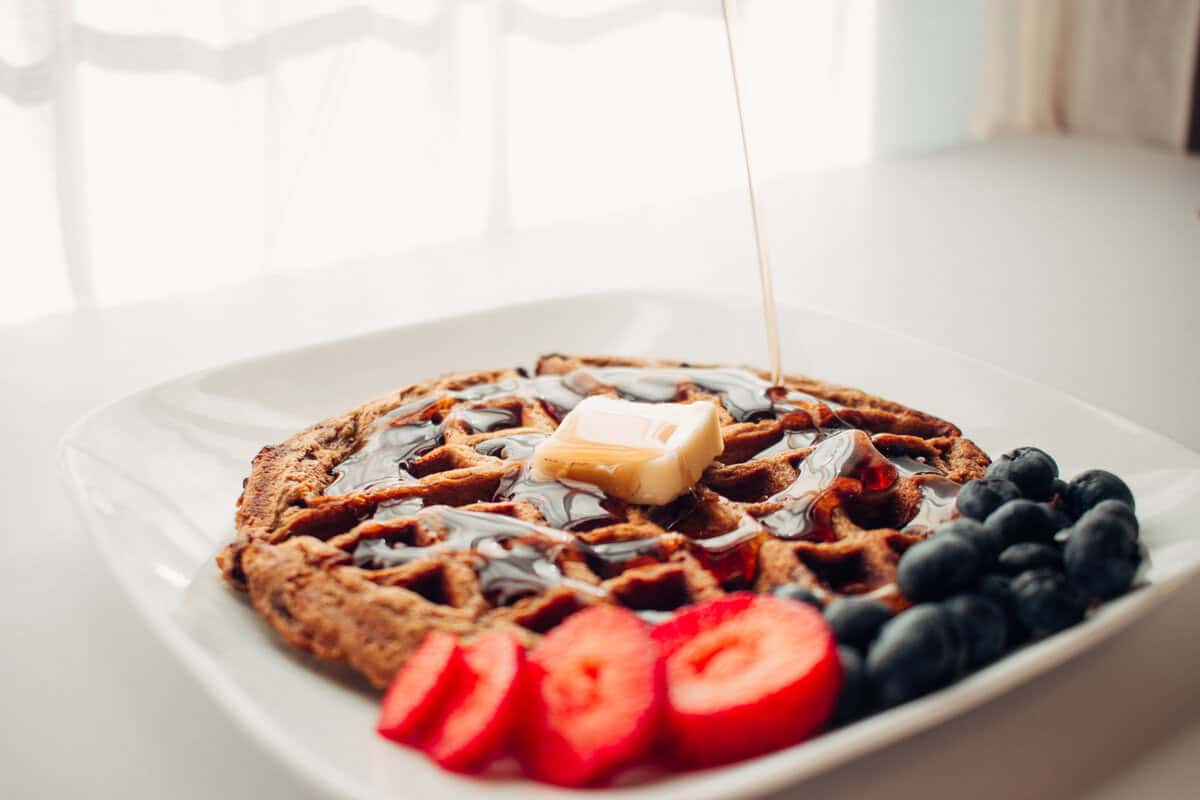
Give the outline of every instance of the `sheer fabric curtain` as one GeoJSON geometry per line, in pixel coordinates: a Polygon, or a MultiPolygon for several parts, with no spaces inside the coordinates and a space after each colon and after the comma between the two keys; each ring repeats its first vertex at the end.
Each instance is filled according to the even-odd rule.
{"type": "MultiPolygon", "coordinates": [[[[416,0],[374,3],[345,0],[127,0],[123,2],[0,0],[0,259],[7,287],[0,294],[0,324],[82,306],[104,306],[225,285],[261,274],[387,255],[463,237],[498,235],[563,219],[611,212],[740,185],[738,146],[718,0],[416,0]]],[[[755,129],[756,158],[764,179],[805,168],[862,161],[870,150],[874,4],[865,0],[741,0],[749,114],[767,118],[755,129]]]]}
{"type": "Polygon", "coordinates": [[[1200,76],[1200,0],[992,0],[989,59],[977,124],[982,135],[1003,131],[1061,131],[1181,150],[1189,146],[1194,104],[1200,95],[1194,87],[1200,76]]]}

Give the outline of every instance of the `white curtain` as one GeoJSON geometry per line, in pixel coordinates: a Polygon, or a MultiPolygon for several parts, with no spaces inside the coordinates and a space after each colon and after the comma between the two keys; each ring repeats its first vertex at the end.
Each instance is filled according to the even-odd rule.
{"type": "MultiPolygon", "coordinates": [[[[223,286],[262,274],[382,257],[464,237],[501,236],[533,226],[675,200],[741,185],[740,153],[718,0],[419,0],[368,2],[345,0],[0,0],[0,219],[0,325],[77,307],[104,306],[223,286]]],[[[881,73],[907,75],[925,94],[949,79],[964,98],[975,81],[974,63],[946,65],[929,59],[930,42],[910,41],[901,48],[923,53],[928,64],[909,75],[877,64],[879,0],[741,0],[743,69],[757,170],[763,180],[806,169],[861,162],[878,148],[875,90],[881,73]]],[[[981,0],[948,13],[977,27],[981,0]]],[[[959,136],[957,120],[927,137],[930,142],[959,136]]],[[[959,41],[953,59],[975,58],[959,41]]],[[[896,95],[888,107],[907,107],[896,95]]]]}
{"type": "Polygon", "coordinates": [[[1003,131],[1059,131],[1183,149],[1188,132],[1200,36],[1200,0],[994,0],[991,16],[989,56],[978,119],[979,132],[985,135],[1003,131]]]}

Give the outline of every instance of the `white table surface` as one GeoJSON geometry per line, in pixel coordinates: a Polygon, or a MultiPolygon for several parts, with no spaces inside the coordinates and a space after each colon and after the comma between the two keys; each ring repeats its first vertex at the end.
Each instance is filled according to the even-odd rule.
{"type": "MultiPolygon", "coordinates": [[[[0,433],[8,455],[0,463],[0,491],[6,510],[0,562],[0,797],[293,798],[317,796],[221,714],[142,623],[105,570],[65,495],[54,457],[63,429],[87,409],[161,380],[237,358],[468,309],[576,290],[652,285],[753,292],[753,253],[743,196],[731,193],[685,204],[256,281],[240,287],[160,302],[62,315],[0,330],[0,433]]],[[[1007,141],[856,169],[803,176],[770,186],[764,194],[779,297],[934,339],[1111,408],[1200,450],[1200,358],[1200,160],[1088,142],[1032,139],[1007,141]]],[[[803,784],[788,796],[877,798],[1026,797],[1196,797],[1200,787],[1200,636],[1195,636],[1200,580],[1180,591],[1146,621],[1043,678],[951,723],[803,784]]]]}

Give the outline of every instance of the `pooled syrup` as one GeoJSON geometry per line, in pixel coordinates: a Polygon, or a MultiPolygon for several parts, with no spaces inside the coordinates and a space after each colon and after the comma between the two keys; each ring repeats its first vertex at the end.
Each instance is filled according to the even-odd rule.
{"type": "Polygon", "coordinates": [[[592,386],[597,384],[614,388],[625,399],[652,403],[673,401],[678,397],[679,384],[688,381],[705,390],[719,395],[723,406],[736,422],[747,422],[774,417],[779,410],[771,392],[772,384],[741,369],[672,367],[652,368],[620,367],[588,367],[576,371],[564,377],[564,384],[575,392],[584,393],[592,386]]]}
{"type": "Polygon", "coordinates": [[[386,501],[378,505],[371,519],[376,522],[384,522],[394,519],[398,519],[411,516],[423,508],[423,500],[419,498],[406,498],[401,500],[386,501]]]}
{"type": "Polygon", "coordinates": [[[523,379],[523,386],[527,387],[527,392],[540,401],[549,413],[559,422],[583,399],[584,394],[578,393],[569,388],[563,376],[547,375],[523,379]]]}
{"type": "Polygon", "coordinates": [[[819,429],[808,428],[804,429],[785,430],[780,440],[755,454],[752,458],[757,459],[804,448],[813,445],[819,437],[820,433],[819,429]]]}
{"type": "Polygon", "coordinates": [[[518,415],[508,409],[500,408],[457,408],[453,413],[454,417],[463,421],[471,433],[486,433],[505,428],[516,427],[520,421],[518,415]]]}
{"type": "Polygon", "coordinates": [[[916,458],[901,455],[903,456],[888,456],[888,460],[895,466],[899,474],[903,476],[909,476],[921,474],[942,474],[942,470],[935,466],[927,463],[916,458]]]}
{"type": "Polygon", "coordinates": [[[335,480],[325,489],[325,495],[337,495],[377,490],[389,486],[415,482],[415,477],[407,471],[411,462],[442,444],[444,440],[442,425],[429,421],[392,427],[387,425],[373,433],[364,447],[334,467],[335,480]]]}
{"type": "Polygon", "coordinates": [[[603,577],[610,577],[639,562],[658,561],[664,558],[668,552],[663,536],[653,536],[643,539],[594,544],[583,544],[582,548],[590,568],[603,577]]]}
{"type": "Polygon", "coordinates": [[[898,477],[896,468],[875,448],[866,434],[861,431],[851,430],[835,434],[818,444],[800,464],[797,476],[791,485],[768,500],[783,503],[783,507],[759,520],[774,536],[787,539],[802,538],[815,532],[820,502],[840,478],[851,478],[859,482],[862,492],[878,492],[888,490],[895,484],[898,477]]]}
{"type": "Polygon", "coordinates": [[[961,486],[947,478],[931,476],[922,480],[920,487],[922,499],[914,516],[901,530],[908,533],[930,532],[939,525],[955,517],[955,501],[961,486]]]}
{"type": "Polygon", "coordinates": [[[757,573],[758,561],[756,541],[765,528],[761,521],[744,512],[738,526],[731,531],[706,538],[690,540],[692,552],[704,567],[710,571],[723,586],[742,588],[752,585],[757,573]]]}
{"type": "Polygon", "coordinates": [[[480,589],[489,603],[495,606],[510,605],[525,597],[540,594],[548,588],[563,583],[564,576],[553,559],[553,551],[562,549],[562,544],[544,548],[522,541],[505,542],[497,539],[486,539],[476,545],[475,552],[480,558],[475,567],[480,589]]]}
{"type": "Polygon", "coordinates": [[[414,516],[425,527],[438,531],[443,538],[435,544],[419,546],[388,542],[383,538],[365,539],[358,542],[352,555],[354,565],[362,568],[381,569],[448,554],[465,554],[475,571],[483,594],[494,605],[507,605],[556,585],[569,585],[574,589],[599,596],[607,594],[604,588],[565,577],[556,562],[567,549],[577,552],[602,575],[618,571],[633,560],[653,555],[655,561],[665,553],[659,536],[617,543],[593,545],[558,530],[500,514],[466,510],[445,506],[432,506],[419,511],[414,516]]]}
{"type": "Polygon", "coordinates": [[[617,518],[603,505],[608,498],[600,489],[589,484],[567,480],[539,480],[533,477],[530,467],[526,464],[502,481],[496,491],[495,500],[525,501],[535,506],[550,527],[565,530],[576,530],[584,527],[615,522],[617,518]]]}
{"type": "Polygon", "coordinates": [[[475,447],[476,452],[485,455],[499,458],[503,460],[522,461],[530,459],[538,444],[546,439],[548,434],[517,434],[490,439],[479,443],[475,447]]]}

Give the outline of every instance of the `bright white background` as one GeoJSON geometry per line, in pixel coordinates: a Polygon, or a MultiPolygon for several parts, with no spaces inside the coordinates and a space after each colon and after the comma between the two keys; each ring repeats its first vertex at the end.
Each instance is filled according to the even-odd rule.
{"type": "MultiPolygon", "coordinates": [[[[0,221],[0,325],[81,307],[103,307],[228,285],[260,275],[388,257],[452,240],[501,236],[559,221],[648,207],[739,186],[742,172],[719,0],[412,0],[406,2],[177,0],[0,0],[0,221]]],[[[759,179],[863,162],[877,153],[933,147],[965,139],[982,60],[985,1],[741,0],[742,70],[759,179]]],[[[572,252],[563,252],[563,267],[545,278],[572,286],[572,252]]]]}

